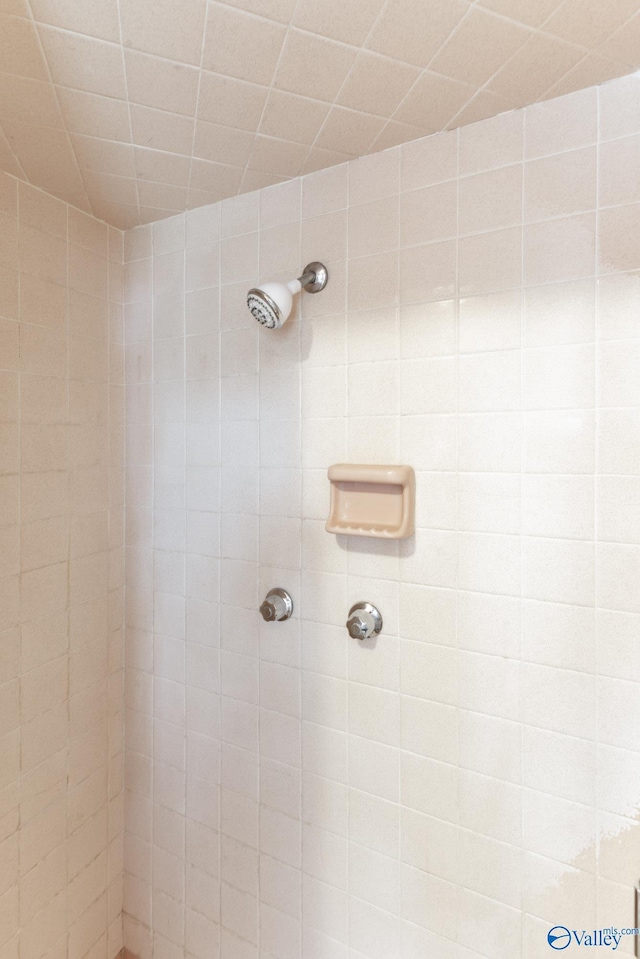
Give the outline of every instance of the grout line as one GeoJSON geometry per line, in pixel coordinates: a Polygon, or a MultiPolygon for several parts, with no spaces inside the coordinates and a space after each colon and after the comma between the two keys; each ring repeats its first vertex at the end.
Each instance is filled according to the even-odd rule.
{"type": "Polygon", "coordinates": [[[599,705],[601,682],[599,663],[599,626],[598,605],[600,570],[598,545],[600,536],[599,521],[599,498],[598,494],[600,469],[599,445],[601,407],[599,400],[600,389],[599,360],[601,330],[600,323],[599,292],[600,253],[599,244],[601,164],[601,93],[597,89],[596,94],[596,195],[594,267],[595,276],[594,351],[594,468],[593,491],[594,496],[593,529],[594,592],[593,601],[595,700],[595,813],[596,821],[595,844],[595,860],[596,882],[600,872],[600,860],[599,811],[602,775],[601,764],[598,760],[600,737],[600,714],[599,705]]]}
{"type": "MultiPolygon", "coordinates": [[[[242,192],[242,186],[246,178],[249,171],[249,165],[253,157],[260,129],[262,125],[264,118],[271,91],[275,89],[273,85],[287,42],[289,34],[300,0],[296,0],[295,5],[290,18],[286,25],[286,30],[276,64],[274,68],[270,85],[267,89],[267,93],[260,117],[255,129],[253,143],[246,162],[238,194],[242,192]]],[[[298,172],[297,176],[301,175],[298,172]]],[[[255,192],[261,192],[260,190],[255,192]]]]}
{"type": "MultiPolygon", "coordinates": [[[[525,862],[524,836],[525,832],[524,811],[525,765],[525,727],[523,722],[522,695],[523,614],[524,596],[524,555],[523,510],[526,460],[525,403],[525,379],[526,305],[525,219],[526,205],[526,182],[527,128],[528,110],[523,111],[521,154],[520,164],[522,172],[521,181],[521,228],[520,232],[521,252],[520,337],[520,430],[519,531],[519,549],[520,571],[518,677],[518,708],[520,728],[520,830],[519,844],[520,848],[519,860],[521,876],[524,876],[525,862]]],[[[521,915],[521,949],[524,956],[526,948],[523,893],[521,882],[519,910],[521,915]]]]}
{"type": "MultiPolygon", "coordinates": [[[[366,50],[366,45],[374,30],[378,24],[387,8],[389,0],[383,0],[380,10],[362,44],[357,50],[356,55],[352,64],[344,78],[333,100],[329,105],[328,112],[308,150],[307,154],[301,168],[304,169],[314,149],[317,148],[317,141],[325,127],[334,106],[340,106],[337,101],[357,61],[359,53],[366,50]]],[[[388,120],[376,135],[374,139],[382,135],[388,124],[388,120]]],[[[349,207],[349,199],[347,205],[347,211],[349,207]]],[[[379,120],[385,118],[375,117],[379,120]]],[[[353,159],[358,158],[355,155],[353,159]]]]}
{"type": "Polygon", "coordinates": [[[200,56],[200,62],[198,70],[198,78],[196,100],[193,111],[193,132],[191,144],[191,152],[189,160],[189,173],[188,177],[186,201],[188,205],[191,186],[195,146],[198,121],[198,116],[202,83],[203,65],[209,17],[209,4],[206,2],[200,56]]]}
{"type": "Polygon", "coordinates": [[[31,0],[25,0],[29,15],[29,19],[33,26],[36,41],[49,82],[53,94],[55,99],[59,115],[63,123],[62,129],[74,160],[77,173],[82,184],[91,215],[93,215],[93,209],[90,196],[75,151],[69,130],[67,128],[58,93],[45,52],[41,39],[38,21],[34,17],[31,4],[31,0]]]}
{"type": "MultiPolygon", "coordinates": [[[[156,482],[155,465],[156,460],[155,453],[156,418],[155,395],[156,384],[155,379],[155,317],[154,276],[156,256],[154,231],[152,226],[149,230],[151,248],[150,265],[151,271],[149,295],[151,300],[150,385],[151,410],[151,548],[155,555],[156,482]]],[[[155,738],[156,734],[155,707],[155,675],[156,671],[155,650],[155,570],[152,569],[151,596],[151,615],[150,630],[152,639],[151,658],[151,712],[150,716],[151,734],[151,754],[149,763],[151,772],[151,783],[155,782],[155,738]]],[[[155,925],[155,901],[153,875],[154,871],[156,846],[155,839],[155,790],[152,786],[151,795],[151,824],[149,893],[150,897],[151,924],[149,933],[152,938],[155,925]]]]}
{"type": "MultiPolygon", "coordinates": [[[[9,158],[14,160],[21,172],[21,177],[17,177],[13,174],[4,171],[6,176],[11,176],[17,179],[21,179],[28,183],[30,182],[22,165],[22,164],[14,150],[0,123],[0,143],[3,139],[7,146],[10,156],[9,158]]],[[[40,188],[34,187],[34,188],[38,189],[40,188]]]]}
{"type": "MultiPolygon", "coordinates": [[[[262,696],[261,686],[262,674],[262,628],[258,619],[257,666],[257,835],[256,919],[257,923],[256,936],[257,940],[256,947],[258,956],[260,955],[262,918],[261,854],[262,843],[262,825],[261,821],[262,797],[262,696]]],[[[255,518],[256,552],[255,562],[256,570],[256,601],[260,604],[261,561],[260,563],[261,549],[260,499],[262,461],[261,446],[263,421],[260,400],[260,391],[262,371],[260,330],[252,329],[252,333],[256,340],[257,392],[257,467],[256,472],[257,514],[255,518]]],[[[261,263],[263,250],[261,194],[259,190],[258,197],[257,247],[257,283],[260,283],[261,263]]],[[[242,178],[247,174],[249,158],[242,178]]],[[[257,133],[252,148],[252,154],[255,147],[257,133]]],[[[266,107],[265,99],[262,116],[266,107]]]]}
{"type": "Polygon", "coordinates": [[[134,165],[134,176],[136,187],[138,225],[141,225],[140,212],[140,207],[139,186],[135,160],[135,147],[133,135],[133,127],[131,113],[131,101],[129,95],[127,69],[124,54],[124,47],[122,37],[122,24],[120,0],[116,0],[117,8],[118,29],[120,40],[121,54],[126,96],[127,96],[127,112],[131,145],[134,155],[133,159],[134,165]]]}
{"type": "MultiPolygon", "coordinates": [[[[221,545],[222,485],[223,476],[222,441],[223,414],[222,393],[222,285],[221,280],[222,240],[222,203],[217,203],[217,222],[216,239],[218,261],[217,265],[218,281],[217,288],[218,310],[217,336],[218,346],[217,369],[218,425],[217,447],[219,467],[219,485],[217,509],[218,561],[217,603],[218,643],[218,685],[219,693],[217,699],[219,784],[218,792],[217,831],[218,916],[217,920],[220,940],[222,937],[222,806],[224,785],[223,766],[222,717],[223,688],[222,683],[222,654],[223,650],[222,629],[222,603],[221,586],[223,561],[221,545]]],[[[186,328],[186,297],[185,299],[185,330],[186,328]]]]}
{"type": "MultiPolygon", "coordinates": [[[[460,132],[456,131],[456,226],[455,249],[455,286],[454,290],[455,308],[455,318],[454,347],[456,359],[455,445],[456,451],[456,493],[455,497],[456,519],[455,529],[456,534],[455,605],[454,623],[455,627],[456,701],[456,740],[455,749],[456,771],[456,871],[458,878],[460,873],[460,777],[460,736],[462,715],[459,690],[460,686],[460,629],[459,625],[460,587],[460,398],[461,355],[460,350],[460,165],[460,132]]],[[[456,943],[459,939],[459,927],[456,919],[456,943]]]]}

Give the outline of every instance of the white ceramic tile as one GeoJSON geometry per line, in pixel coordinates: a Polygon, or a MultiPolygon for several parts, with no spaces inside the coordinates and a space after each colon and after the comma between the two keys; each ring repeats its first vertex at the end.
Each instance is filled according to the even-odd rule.
{"type": "MultiPolygon", "coordinates": [[[[206,959],[222,901],[221,955],[255,957],[258,923],[265,953],[289,957],[495,959],[535,955],[560,902],[568,917],[577,904],[606,923],[632,876],[636,793],[632,742],[636,736],[638,538],[635,521],[640,433],[636,408],[638,283],[628,234],[633,224],[632,143],[616,151],[614,138],[638,136],[629,80],[601,88],[601,186],[603,275],[596,290],[592,176],[596,134],[594,90],[505,115],[319,172],[193,212],[154,228],[157,299],[151,312],[151,229],[129,241],[127,399],[129,420],[127,562],[129,781],[132,792],[127,899],[136,925],[127,924],[126,946],[146,957],[151,881],[133,855],[149,799],[157,808],[155,896],[171,895],[166,862],[192,862],[208,880],[218,874],[217,806],[208,790],[222,779],[223,885],[202,913],[202,883],[188,873],[185,923],[189,956],[206,959]],[[417,469],[416,535],[400,544],[326,534],[329,464],[348,461],[405,462],[417,469]],[[244,312],[244,297],[261,264],[285,276],[300,234],[309,258],[321,255],[329,262],[330,287],[316,298],[302,294],[296,317],[279,332],[258,331],[244,312]],[[363,597],[380,605],[386,626],[370,645],[350,641],[344,626],[350,604],[363,597]],[[296,613],[289,623],[263,624],[256,607],[273,584],[291,589],[296,613]],[[183,310],[185,249],[190,286],[215,280],[207,248],[221,238],[221,304],[190,290],[183,310]],[[526,149],[524,250],[520,250],[521,162],[526,149]],[[183,772],[181,709],[187,725],[186,782],[183,772]],[[189,818],[183,854],[184,823],[174,809],[186,800],[189,818]],[[460,193],[460,220],[452,222],[450,200],[460,193]],[[595,882],[595,841],[601,844],[601,877],[595,882]],[[396,255],[399,224],[406,247],[396,255]]],[[[22,408],[24,461],[46,463],[47,477],[67,464],[41,448],[43,431],[67,422],[65,393],[35,371],[22,373],[19,408],[15,367],[2,372],[0,419],[7,452],[16,409],[22,408]]],[[[26,480],[21,497],[36,523],[57,523],[44,487],[26,480]]],[[[94,434],[106,423],[102,397],[72,386],[73,411],[91,411],[94,434]]],[[[42,589],[48,604],[57,581],[34,566],[24,602],[29,616],[42,589]]],[[[155,928],[155,951],[177,959],[170,908],[155,928]]],[[[23,648],[39,667],[35,626],[23,622],[23,648]]],[[[23,529],[34,555],[49,542],[35,526],[23,529]]],[[[39,293],[30,279],[23,286],[31,326],[39,293]]],[[[239,82],[227,90],[255,107],[257,92],[239,82]]],[[[36,674],[23,684],[25,709],[32,709],[38,687],[36,674]]],[[[41,327],[58,324],[50,288],[41,327]]],[[[55,234],[56,210],[42,207],[43,223],[55,234]]],[[[25,339],[29,362],[43,363],[43,354],[25,339]]],[[[78,637],[94,626],[73,618],[78,637]]],[[[73,455],[86,459],[74,429],[73,455]]],[[[0,328],[9,358],[11,329],[0,328]]],[[[26,734],[29,763],[38,743],[26,734]]]]}

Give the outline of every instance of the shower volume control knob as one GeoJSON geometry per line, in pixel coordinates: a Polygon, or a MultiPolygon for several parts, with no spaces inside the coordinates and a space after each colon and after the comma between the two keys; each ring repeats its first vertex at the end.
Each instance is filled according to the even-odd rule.
{"type": "Polygon", "coordinates": [[[358,602],[350,610],[346,626],[350,636],[361,641],[376,636],[381,632],[383,623],[381,615],[378,609],[368,602],[358,602]]]}
{"type": "Polygon", "coordinates": [[[265,622],[283,621],[289,619],[293,612],[293,602],[290,595],[284,590],[280,588],[271,589],[260,607],[260,612],[265,622]]]}

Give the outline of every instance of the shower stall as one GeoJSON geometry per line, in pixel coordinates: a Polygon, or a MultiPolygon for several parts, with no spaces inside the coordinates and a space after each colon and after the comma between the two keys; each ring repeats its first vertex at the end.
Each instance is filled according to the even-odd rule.
{"type": "MultiPolygon", "coordinates": [[[[121,232],[7,175],[0,178],[0,452],[2,496],[0,696],[0,959],[417,959],[538,959],[607,929],[632,930],[640,861],[640,334],[640,232],[638,76],[514,111],[121,232]],[[395,499],[393,520],[367,523],[349,498],[376,481],[395,499]]],[[[635,935],[620,935],[616,951],[633,956],[635,935]]]]}
{"type": "MultiPolygon", "coordinates": [[[[632,927],[639,866],[638,781],[638,480],[639,285],[638,206],[628,206],[620,142],[631,90],[627,79],[438,135],[134,230],[126,235],[127,496],[125,945],[136,956],[301,959],[509,959],[548,955],[551,928],[632,927]],[[405,464],[416,473],[416,535],[398,540],[328,533],[329,468],[337,464],[405,464]],[[286,284],[309,260],[325,263],[330,281],[319,295],[285,296],[286,284]],[[360,641],[344,624],[360,601],[377,608],[384,624],[379,635],[360,641]],[[260,606],[275,587],[292,597],[293,615],[260,617],[260,606]],[[280,329],[262,329],[247,312],[247,290],[261,321],[282,325],[262,291],[292,313],[280,329]]],[[[633,935],[618,947],[632,953],[633,935]]]]}

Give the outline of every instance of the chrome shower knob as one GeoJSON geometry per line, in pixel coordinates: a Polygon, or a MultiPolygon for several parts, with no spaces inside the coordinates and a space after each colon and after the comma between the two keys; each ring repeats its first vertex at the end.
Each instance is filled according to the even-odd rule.
{"type": "Polygon", "coordinates": [[[381,615],[378,609],[368,602],[359,602],[352,606],[349,612],[349,617],[347,621],[346,626],[350,636],[361,641],[376,636],[381,632],[383,623],[381,615]]]}
{"type": "Polygon", "coordinates": [[[284,590],[280,588],[275,588],[270,590],[260,607],[260,612],[265,622],[283,621],[289,619],[293,612],[293,602],[291,596],[284,590]]]}
{"type": "Polygon", "coordinates": [[[348,620],[347,625],[349,634],[353,639],[364,640],[367,636],[367,624],[363,619],[358,616],[353,616],[348,620]]]}

